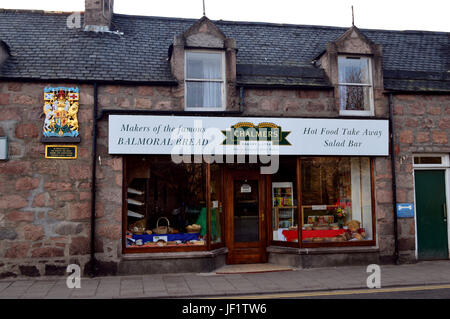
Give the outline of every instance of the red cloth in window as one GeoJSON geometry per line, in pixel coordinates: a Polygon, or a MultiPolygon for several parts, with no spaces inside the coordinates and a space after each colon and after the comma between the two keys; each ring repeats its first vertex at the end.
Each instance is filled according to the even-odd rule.
{"type": "Polygon", "coordinates": [[[339,229],[337,230],[314,230],[308,231],[304,230],[302,233],[302,235],[303,239],[317,237],[335,237],[341,234],[345,233],[346,230],[344,229],[339,229]]]}
{"type": "Polygon", "coordinates": [[[283,230],[282,233],[283,235],[286,239],[289,242],[293,241],[298,240],[298,230],[283,230]]]}

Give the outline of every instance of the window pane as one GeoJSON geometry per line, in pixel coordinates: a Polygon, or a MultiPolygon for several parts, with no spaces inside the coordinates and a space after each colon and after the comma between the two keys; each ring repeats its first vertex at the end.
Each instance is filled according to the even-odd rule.
{"type": "Polygon", "coordinates": [[[302,241],[306,243],[313,242],[347,242],[373,239],[372,228],[372,214],[370,158],[319,158],[304,157],[301,165],[302,175],[302,204],[301,208],[302,236],[302,241]]]}
{"type": "Polygon", "coordinates": [[[438,156],[440,157],[414,157],[414,164],[442,164],[442,157],[438,156]]]}
{"type": "Polygon", "coordinates": [[[339,57],[338,61],[339,67],[338,74],[339,72],[339,83],[353,83],[370,84],[371,82],[369,78],[369,63],[367,58],[357,58],[339,57]]]}
{"type": "Polygon", "coordinates": [[[210,197],[211,201],[210,205],[211,209],[211,243],[218,243],[222,242],[222,233],[221,229],[223,213],[223,208],[222,175],[222,167],[217,164],[211,164],[210,169],[211,176],[210,179],[210,197]]]}
{"type": "Polygon", "coordinates": [[[129,156],[127,160],[127,232],[126,241],[127,247],[138,248],[171,247],[205,246],[207,229],[206,225],[207,215],[205,196],[205,172],[203,164],[176,164],[171,161],[170,156],[157,156],[147,157],[129,156]]]}
{"type": "Polygon", "coordinates": [[[186,79],[209,79],[222,80],[222,53],[211,53],[187,52],[186,70],[187,72],[186,79]]]}
{"type": "Polygon", "coordinates": [[[340,85],[339,88],[340,105],[342,110],[370,110],[370,87],[360,86],[352,86],[340,85]]]}
{"type": "Polygon", "coordinates": [[[186,100],[187,98],[186,107],[199,107],[218,108],[222,108],[222,83],[218,82],[186,82],[186,100]]]}
{"type": "Polygon", "coordinates": [[[298,242],[298,226],[297,193],[297,175],[296,171],[297,157],[293,157],[289,158],[280,158],[280,167],[277,173],[272,176],[272,230],[273,232],[272,237],[274,241],[279,241],[298,242]]]}

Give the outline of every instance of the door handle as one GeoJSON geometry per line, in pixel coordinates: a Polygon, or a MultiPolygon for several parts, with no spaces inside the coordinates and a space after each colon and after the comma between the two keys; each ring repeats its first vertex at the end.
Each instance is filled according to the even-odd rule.
{"type": "Polygon", "coordinates": [[[446,203],[443,204],[444,219],[445,223],[447,220],[447,212],[446,203]]]}

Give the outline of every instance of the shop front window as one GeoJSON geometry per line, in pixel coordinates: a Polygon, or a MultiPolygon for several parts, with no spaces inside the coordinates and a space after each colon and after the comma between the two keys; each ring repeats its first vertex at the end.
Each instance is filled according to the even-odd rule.
{"type": "Polygon", "coordinates": [[[302,180],[301,187],[301,211],[302,243],[325,243],[344,242],[348,243],[374,240],[372,217],[371,165],[369,158],[360,157],[356,158],[346,157],[335,158],[327,157],[303,157],[301,161],[301,176],[302,180]]]}
{"type": "Polygon", "coordinates": [[[297,179],[296,177],[297,157],[287,157],[280,160],[280,167],[277,173],[272,176],[271,194],[272,202],[272,241],[293,242],[298,242],[298,217],[297,194],[297,179]]]}
{"type": "Polygon", "coordinates": [[[176,164],[171,161],[169,156],[135,157],[130,155],[126,162],[126,223],[127,227],[126,238],[126,248],[183,247],[205,247],[207,242],[207,208],[205,196],[206,192],[205,164],[176,164]]]}

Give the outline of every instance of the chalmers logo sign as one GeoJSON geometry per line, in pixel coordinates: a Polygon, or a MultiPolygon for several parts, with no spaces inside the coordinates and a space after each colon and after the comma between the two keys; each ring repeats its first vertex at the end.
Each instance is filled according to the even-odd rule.
{"type": "Polygon", "coordinates": [[[291,143],[285,138],[292,132],[288,131],[283,131],[281,127],[273,123],[265,122],[255,125],[249,122],[241,122],[234,125],[232,125],[230,130],[221,131],[226,137],[222,144],[223,145],[239,145],[243,141],[257,141],[270,142],[274,145],[291,145],[291,143]]]}

